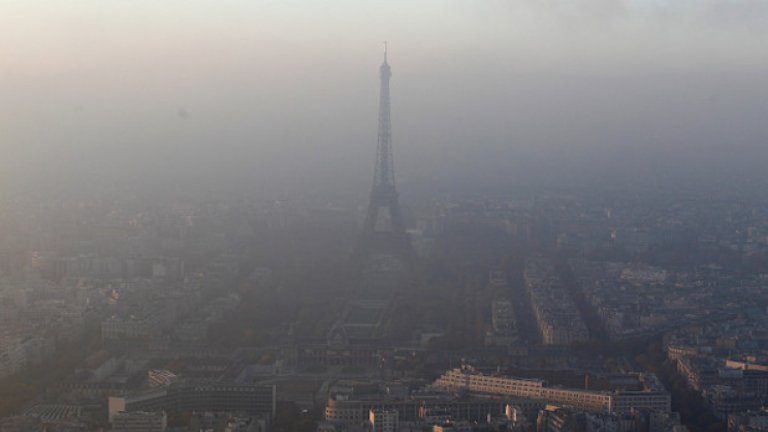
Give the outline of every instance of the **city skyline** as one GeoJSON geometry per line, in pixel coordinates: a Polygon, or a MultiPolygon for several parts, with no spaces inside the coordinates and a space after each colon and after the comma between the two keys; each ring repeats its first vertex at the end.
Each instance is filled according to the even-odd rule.
{"type": "Polygon", "coordinates": [[[2,6],[0,88],[6,96],[0,110],[5,184],[44,190],[68,186],[70,190],[111,183],[96,180],[109,175],[145,193],[157,184],[172,189],[185,182],[222,191],[249,181],[254,189],[298,190],[313,185],[334,191],[369,174],[362,163],[346,164],[346,158],[368,162],[376,105],[369,72],[381,40],[390,40],[400,68],[395,121],[398,125],[401,181],[419,186],[437,179],[483,183],[502,182],[507,175],[520,183],[547,171],[567,177],[558,181],[568,184],[590,172],[609,182],[627,172],[641,179],[681,169],[704,178],[710,170],[726,178],[737,173],[760,175],[754,159],[765,157],[765,86],[761,85],[766,69],[766,8],[761,2],[703,2],[589,1],[577,8],[565,2],[426,2],[405,9],[394,2],[371,7],[350,2],[314,3],[241,2],[109,2],[5,2],[2,6]],[[41,167],[35,177],[24,174],[36,166],[41,167]]]}
{"type": "Polygon", "coordinates": [[[768,432],[768,145],[768,43],[768,2],[711,0],[553,0],[384,2],[285,0],[76,0],[0,1],[0,294],[0,432],[768,432]]]}

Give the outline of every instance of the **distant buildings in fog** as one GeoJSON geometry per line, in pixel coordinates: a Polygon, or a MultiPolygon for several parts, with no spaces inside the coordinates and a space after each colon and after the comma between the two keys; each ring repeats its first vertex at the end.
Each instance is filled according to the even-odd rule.
{"type": "Polygon", "coordinates": [[[587,341],[589,337],[587,328],[576,305],[569,292],[567,292],[550,261],[540,257],[533,257],[526,260],[524,272],[525,286],[529,294],[533,310],[541,336],[543,345],[568,345],[587,341]]]}

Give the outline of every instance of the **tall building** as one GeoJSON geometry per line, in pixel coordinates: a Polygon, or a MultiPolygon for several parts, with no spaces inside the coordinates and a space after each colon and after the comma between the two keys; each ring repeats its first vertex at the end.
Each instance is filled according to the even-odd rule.
{"type": "Polygon", "coordinates": [[[380,90],[377,147],[373,183],[368,207],[356,254],[358,259],[363,259],[372,254],[387,253],[396,255],[409,261],[412,251],[409,237],[405,230],[394,179],[394,169],[391,136],[390,101],[390,88],[391,68],[387,60],[387,52],[385,44],[384,61],[380,68],[380,90]],[[388,212],[388,224],[386,224],[381,212],[384,208],[388,212]]]}

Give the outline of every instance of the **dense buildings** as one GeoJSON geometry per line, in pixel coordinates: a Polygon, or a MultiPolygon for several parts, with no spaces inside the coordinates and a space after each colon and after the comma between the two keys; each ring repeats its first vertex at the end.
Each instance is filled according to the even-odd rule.
{"type": "Polygon", "coordinates": [[[666,330],[693,320],[704,320],[716,317],[725,308],[717,303],[718,295],[738,283],[731,275],[713,268],[697,268],[690,271],[673,271],[663,267],[621,262],[590,262],[574,259],[571,264],[585,297],[597,315],[612,341],[647,335],[666,330]]]}
{"type": "Polygon", "coordinates": [[[768,398],[768,331],[765,263],[768,207],[753,201],[713,203],[677,192],[669,195],[538,191],[527,194],[486,193],[450,194],[427,198],[402,215],[409,234],[430,245],[414,257],[419,278],[407,278],[409,270],[394,254],[373,254],[355,273],[348,268],[365,205],[327,199],[164,203],[153,205],[59,203],[56,210],[27,210],[8,226],[21,227],[14,236],[0,238],[0,375],[10,395],[23,394],[18,405],[6,410],[8,428],[75,427],[106,427],[110,399],[113,413],[165,412],[169,419],[186,410],[195,410],[198,422],[216,428],[267,428],[277,410],[295,410],[309,422],[322,418],[324,427],[340,430],[368,424],[371,410],[397,413],[400,425],[447,430],[514,423],[513,416],[555,424],[591,424],[610,429],[669,415],[669,395],[641,368],[663,372],[666,379],[679,377],[702,398],[702,405],[680,408],[682,422],[755,422],[768,398]],[[378,391],[343,393],[336,384],[341,379],[365,380],[378,391]],[[479,366],[475,372],[453,368],[462,362],[479,366]],[[657,355],[659,345],[667,352],[666,362],[657,355]],[[62,385],[41,385],[37,376],[62,385]]]}
{"type": "MultiPolygon", "coordinates": [[[[754,410],[766,400],[768,332],[764,275],[712,264],[672,264],[642,256],[664,246],[655,229],[638,229],[634,237],[620,234],[631,229],[606,225],[631,211],[613,206],[609,217],[602,205],[541,195],[535,199],[447,198],[434,204],[442,209],[429,219],[417,212],[422,235],[430,239],[433,255],[420,264],[429,270],[422,288],[404,283],[395,260],[381,256],[364,266],[365,285],[344,286],[340,263],[347,264],[349,247],[326,253],[342,236],[313,226],[309,210],[269,205],[255,208],[197,207],[129,215],[110,210],[110,224],[128,227],[138,258],[112,250],[101,260],[86,238],[67,246],[67,253],[40,252],[29,271],[15,273],[0,287],[1,367],[14,377],[73,346],[89,346],[88,351],[65,368],[72,380],[50,392],[50,403],[19,407],[17,413],[54,415],[62,407],[79,414],[78,423],[95,424],[112,397],[112,412],[166,411],[167,416],[184,409],[209,409],[211,424],[224,424],[255,397],[197,393],[189,388],[233,385],[278,388],[258,403],[292,402],[337,428],[366,424],[371,410],[395,410],[401,423],[433,424],[447,430],[469,423],[506,418],[507,407],[517,407],[532,421],[547,403],[573,412],[574,418],[619,425],[632,409],[660,413],[669,411],[668,394],[654,388],[652,375],[637,372],[636,354],[602,350],[614,342],[645,344],[662,337],[671,365],[703,398],[707,409],[724,421],[744,410],[754,410]],[[344,394],[327,390],[341,376],[385,382],[394,378],[425,380],[402,391],[379,394],[344,394]],[[634,384],[614,387],[596,385],[597,377],[614,374],[634,384]],[[463,359],[493,373],[475,374],[450,370],[463,359]],[[324,242],[279,242],[308,232],[328,235],[324,242]],[[248,251],[258,250],[263,258],[248,262],[248,251]],[[423,391],[429,381],[441,386],[442,391],[423,391]],[[617,248],[632,250],[632,256],[618,255],[617,248]]],[[[124,245],[113,230],[103,242],[124,245]]],[[[736,225],[753,224],[747,217],[733,217],[736,225]]],[[[350,222],[347,245],[352,245],[356,231],[350,222]]],[[[244,417],[272,416],[271,408],[244,417]]],[[[749,248],[759,248],[760,236],[753,236],[749,248]]],[[[12,422],[35,422],[31,417],[12,422]]]]}
{"type": "Polygon", "coordinates": [[[746,411],[729,415],[727,423],[727,428],[728,432],[737,432],[760,431],[768,430],[768,413],[764,410],[757,410],[755,411],[746,411]]]}
{"type": "MultiPolygon", "coordinates": [[[[721,420],[725,420],[732,415],[746,411],[754,411],[763,406],[768,398],[768,370],[766,358],[768,346],[765,336],[766,323],[763,311],[752,310],[748,306],[743,309],[744,313],[726,318],[721,324],[711,323],[696,325],[682,326],[669,334],[666,346],[667,357],[690,388],[701,394],[708,408],[721,420]]],[[[761,301],[759,295],[755,295],[743,300],[745,304],[761,301]]],[[[744,284],[742,289],[750,290],[750,284],[744,284]]]]}
{"type": "Polygon", "coordinates": [[[324,419],[330,423],[351,424],[358,424],[367,420],[371,410],[397,411],[400,422],[415,422],[438,411],[445,413],[450,418],[456,420],[479,421],[484,420],[489,414],[496,415],[502,415],[509,400],[500,399],[492,400],[480,398],[456,398],[446,394],[415,394],[399,399],[380,394],[371,394],[346,398],[335,396],[329,398],[324,410],[324,419]]]}
{"type": "Polygon", "coordinates": [[[491,304],[491,328],[484,339],[487,346],[507,346],[519,340],[519,336],[517,331],[513,304],[504,297],[500,297],[493,300],[491,304]]]}
{"type": "Polygon", "coordinates": [[[420,430],[425,427],[431,427],[435,430],[470,430],[470,425],[485,430],[529,430],[532,425],[528,419],[538,419],[538,424],[564,424],[576,421],[580,424],[607,425],[614,427],[630,425],[635,428],[618,430],[648,430],[649,425],[655,425],[650,431],[671,431],[674,426],[679,425],[679,417],[670,412],[670,395],[652,375],[644,374],[615,378],[622,384],[613,390],[599,391],[549,386],[543,380],[514,378],[498,375],[482,374],[470,368],[448,370],[429,387],[407,391],[408,384],[395,382],[382,385],[364,382],[355,382],[334,386],[325,407],[323,430],[352,430],[364,423],[385,425],[387,419],[390,425],[399,422],[400,430],[420,430]]]}
{"type": "Polygon", "coordinates": [[[589,337],[587,328],[570,294],[566,291],[551,262],[545,258],[533,257],[526,261],[524,273],[525,286],[530,296],[531,303],[541,336],[544,345],[567,345],[587,341],[589,337]]]}
{"type": "Polygon", "coordinates": [[[38,363],[52,354],[55,349],[51,341],[41,337],[18,337],[8,336],[4,337],[0,336],[0,378],[19,372],[28,366],[38,363]]]}
{"type": "Polygon", "coordinates": [[[613,432],[628,431],[681,432],[688,430],[681,425],[677,416],[662,415],[652,412],[635,411],[624,413],[602,413],[586,412],[562,407],[549,406],[539,411],[536,423],[538,432],[568,432],[609,431],[613,432]]]}

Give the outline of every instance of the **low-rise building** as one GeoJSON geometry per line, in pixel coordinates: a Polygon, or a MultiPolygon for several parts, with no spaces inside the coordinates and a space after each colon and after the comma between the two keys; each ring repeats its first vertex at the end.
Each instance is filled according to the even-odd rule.
{"type": "Polygon", "coordinates": [[[193,411],[209,411],[214,412],[235,411],[253,414],[262,414],[274,416],[276,409],[276,387],[272,385],[250,385],[219,383],[196,384],[182,383],[177,383],[169,386],[123,396],[109,397],[108,406],[110,419],[117,413],[123,411],[164,411],[170,413],[193,411]]]}
{"type": "Polygon", "coordinates": [[[671,411],[671,396],[653,374],[640,374],[634,375],[643,389],[639,390],[622,389],[611,391],[605,391],[552,387],[548,387],[543,380],[519,378],[484,374],[470,367],[466,366],[447,371],[433,383],[434,387],[449,391],[464,391],[477,394],[493,395],[503,397],[517,397],[533,399],[549,403],[569,406],[588,410],[610,412],[628,412],[634,409],[645,409],[663,411],[671,411]]]}

